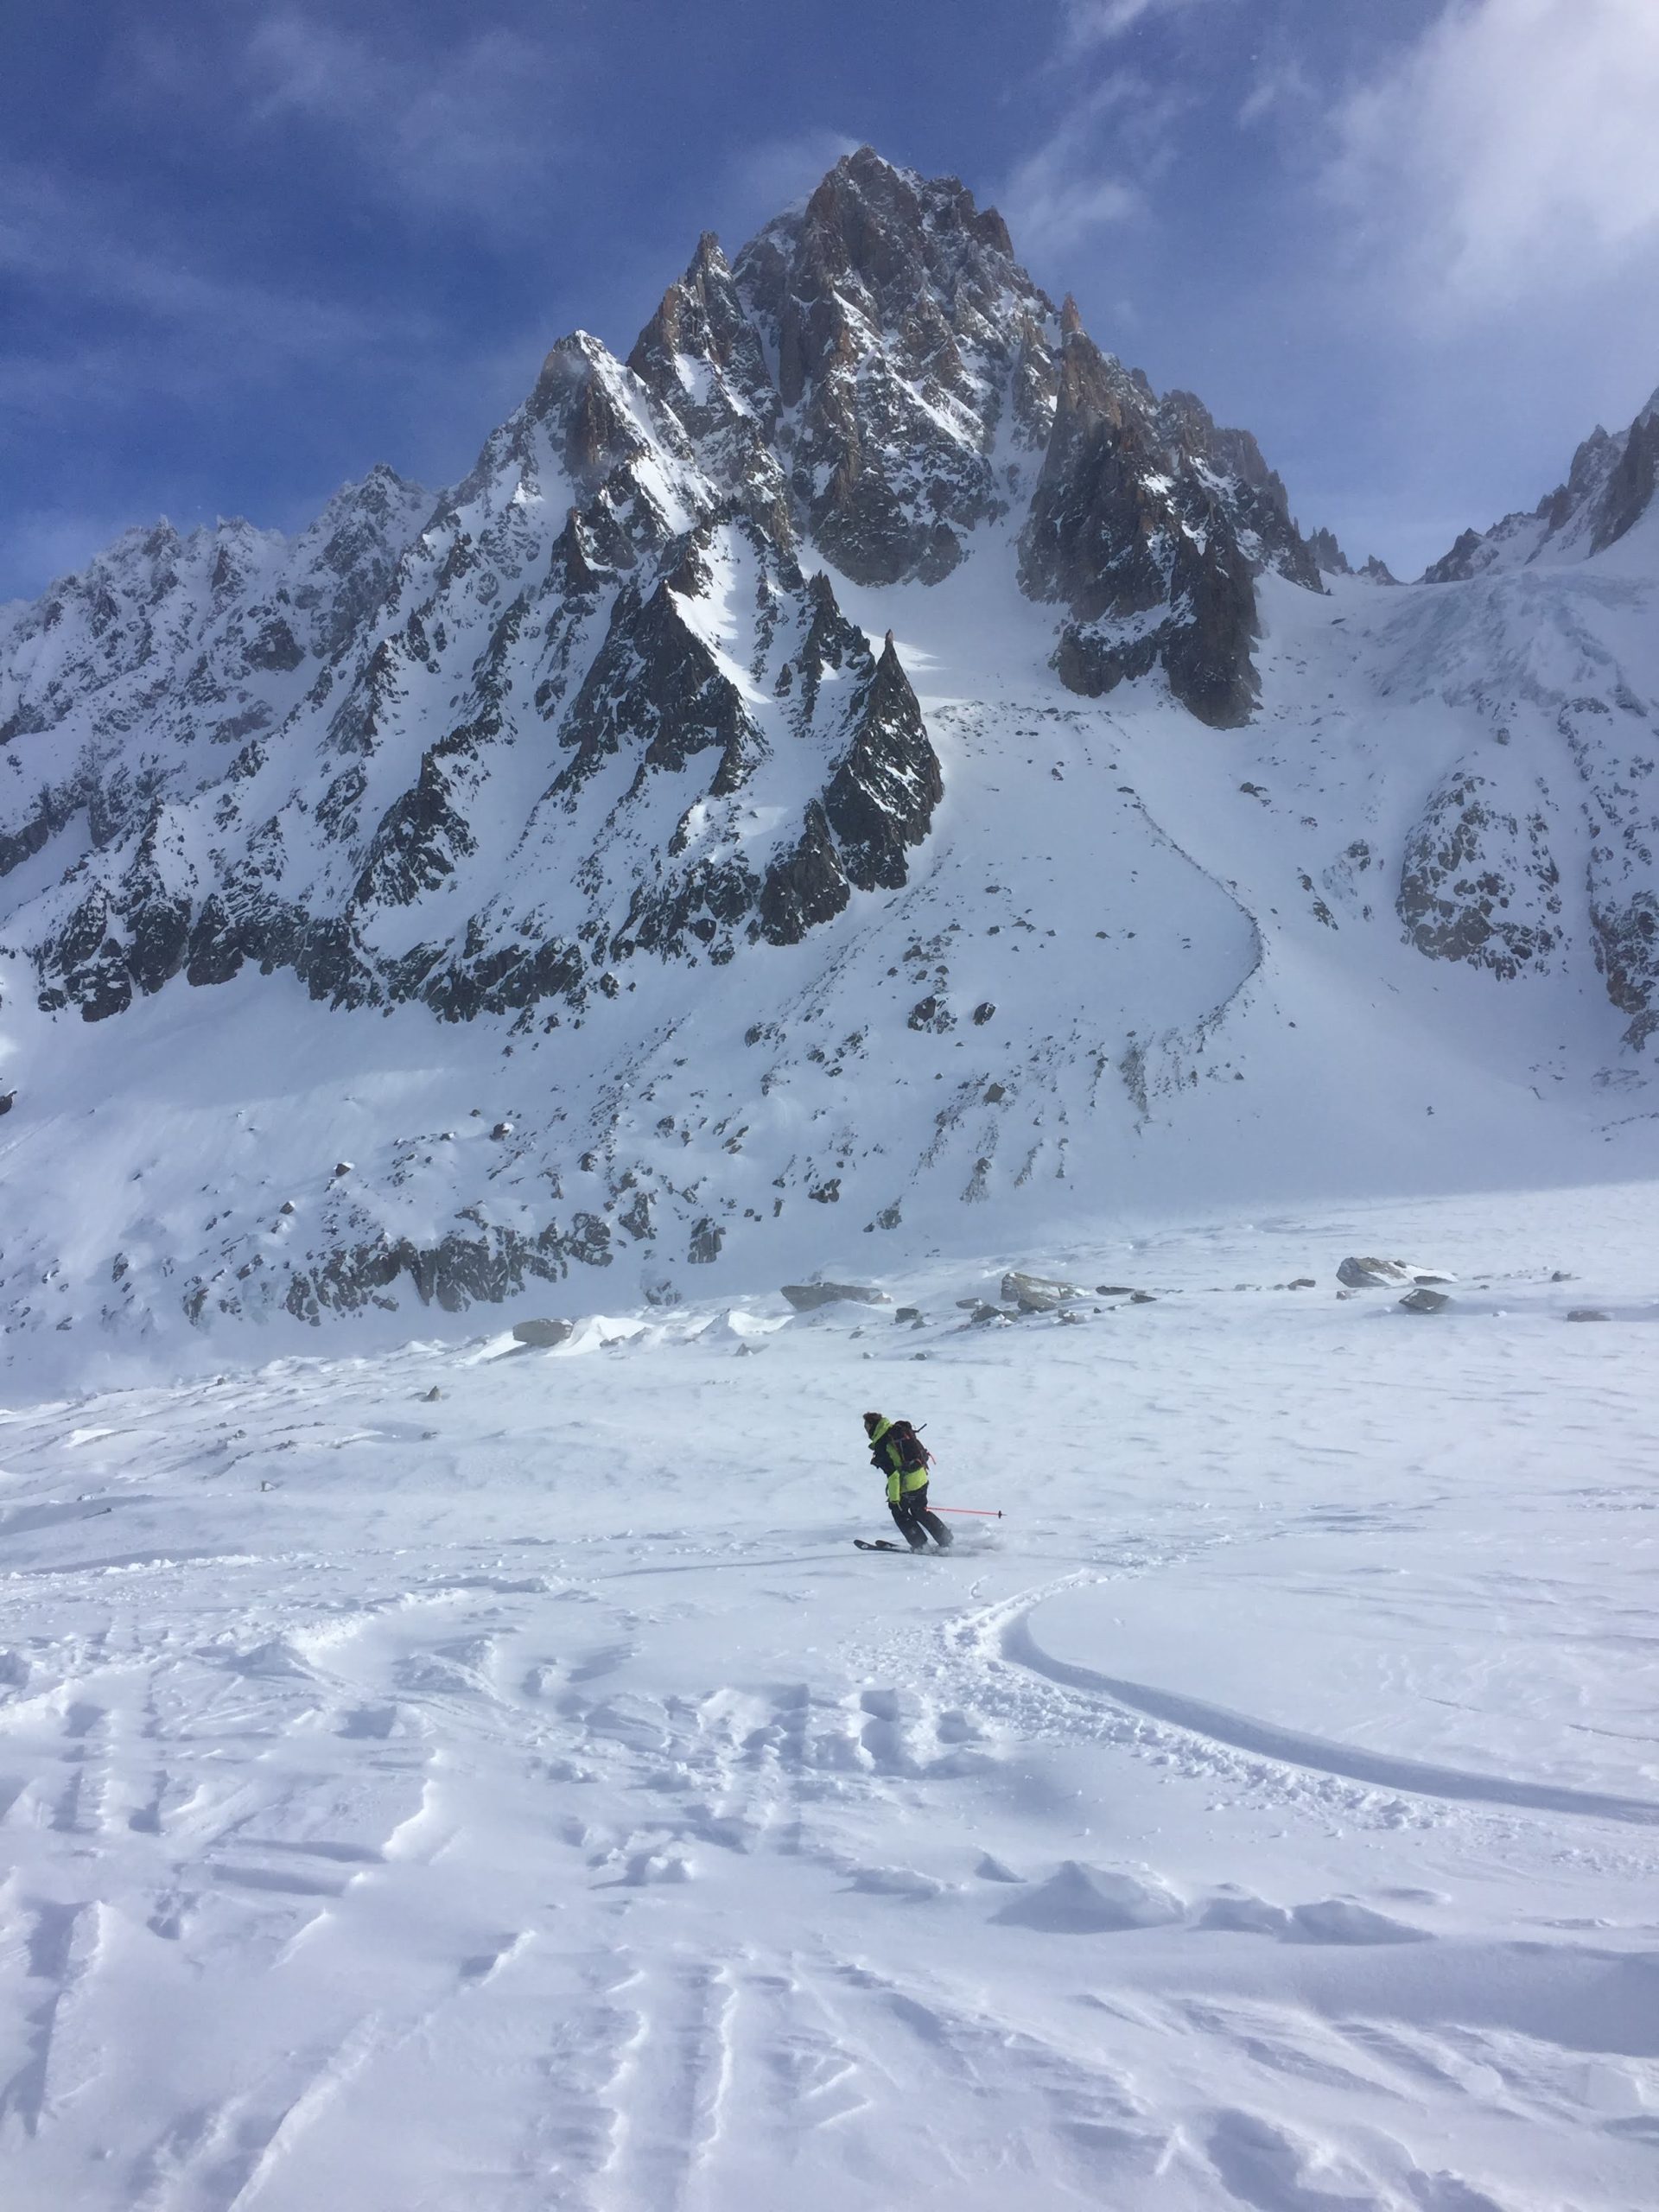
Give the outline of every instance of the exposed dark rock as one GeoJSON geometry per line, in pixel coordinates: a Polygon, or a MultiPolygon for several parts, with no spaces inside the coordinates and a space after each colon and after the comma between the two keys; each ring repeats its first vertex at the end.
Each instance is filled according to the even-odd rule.
{"type": "Polygon", "coordinates": [[[1087,1298],[1088,1293],[1075,1285],[1011,1270],[1002,1276],[999,1294],[1004,1304],[1013,1304],[1020,1312],[1028,1313],[1057,1311],[1064,1305],[1087,1298]]]}
{"type": "Polygon", "coordinates": [[[852,741],[833,774],[824,797],[824,814],[837,840],[845,875],[859,889],[900,888],[907,879],[906,849],[925,839],[944,790],[939,762],[926,735],[918,701],[898,659],[890,632],[872,677],[857,696],[852,713],[852,741]]]}
{"type": "Polygon", "coordinates": [[[1452,1301],[1446,1294],[1425,1287],[1420,1287],[1412,1291],[1399,1300],[1401,1309],[1415,1313],[1436,1313],[1446,1308],[1452,1301]]]}
{"type": "Polygon", "coordinates": [[[512,1333],[516,1341],[524,1346],[534,1349],[550,1348],[565,1342],[574,1332],[574,1323],[560,1319],[531,1319],[513,1324],[512,1333]]]}
{"type": "Polygon", "coordinates": [[[1632,424],[1622,454],[1609,476],[1591,531],[1591,550],[1599,552],[1626,534],[1651,505],[1659,472],[1659,406],[1653,406],[1632,424]]]}
{"type": "Polygon", "coordinates": [[[833,1282],[820,1282],[810,1284],[782,1286],[781,1294],[797,1312],[810,1312],[836,1302],[856,1302],[873,1305],[890,1303],[888,1294],[873,1287],[833,1282]]]}
{"type": "Polygon", "coordinates": [[[795,413],[789,493],[805,530],[842,571],[861,584],[938,580],[961,559],[963,532],[1001,509],[1004,497],[991,458],[1004,385],[1014,385],[1017,435],[1039,442],[1052,391],[1046,328],[1053,309],[1014,262],[1005,225],[950,178],[924,182],[864,149],[837,163],[799,213],[774,221],[740,255],[734,271],[738,296],[774,353],[779,400],[795,413]]]}
{"type": "Polygon", "coordinates": [[[1354,573],[1348,560],[1332,531],[1322,527],[1314,531],[1306,541],[1309,552],[1321,574],[1347,575],[1354,573]]]}
{"type": "Polygon", "coordinates": [[[1459,960],[1510,980],[1527,969],[1543,973],[1550,964],[1561,936],[1560,874],[1549,847],[1548,822],[1539,811],[1522,821],[1495,802],[1491,779],[1471,771],[1456,771],[1438,786],[1407,842],[1397,906],[1410,941],[1427,957],[1459,960]]]}
{"type": "Polygon", "coordinates": [[[1285,509],[1283,489],[1244,433],[1221,432],[1191,395],[1173,392],[1160,406],[1143,385],[1076,328],[1064,340],[1053,428],[1020,543],[1020,584],[1033,599],[1065,601],[1073,618],[1062,631],[1054,664],[1067,688],[1096,697],[1161,664],[1175,696],[1211,726],[1230,727],[1248,719],[1259,688],[1250,653],[1256,626],[1253,567],[1268,561],[1315,589],[1319,570],[1285,509]],[[1230,468],[1229,495],[1217,489],[1218,474],[1230,468]]]}
{"type": "Polygon", "coordinates": [[[822,802],[814,799],[807,808],[800,839],[792,853],[772,861],[757,902],[760,932],[772,944],[798,944],[809,929],[831,918],[847,906],[851,893],[822,802]]]}
{"type": "Polygon", "coordinates": [[[1423,1286],[1446,1282],[1452,1279],[1446,1274],[1429,1271],[1403,1262],[1372,1256],[1349,1256],[1341,1262],[1337,1271],[1339,1281],[1351,1288],[1385,1287],[1414,1285],[1423,1286]]]}

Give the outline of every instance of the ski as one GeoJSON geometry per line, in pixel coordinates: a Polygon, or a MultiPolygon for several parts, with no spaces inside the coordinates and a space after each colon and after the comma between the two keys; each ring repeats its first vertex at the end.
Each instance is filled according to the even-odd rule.
{"type": "Polygon", "coordinates": [[[927,1555],[928,1548],[913,1548],[887,1540],[853,1539],[855,1548],[868,1551],[875,1551],[917,1555],[927,1555]]]}

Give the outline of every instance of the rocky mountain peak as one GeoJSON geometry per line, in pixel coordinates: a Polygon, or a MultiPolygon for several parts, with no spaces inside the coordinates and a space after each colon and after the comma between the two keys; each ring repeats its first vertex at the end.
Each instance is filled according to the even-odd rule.
{"type": "Polygon", "coordinates": [[[1006,225],[953,178],[925,181],[864,149],[836,163],[801,209],[772,222],[741,251],[733,269],[737,291],[763,342],[784,417],[779,428],[792,506],[804,529],[844,573],[863,584],[938,580],[961,562],[972,529],[1005,511],[1007,494],[993,459],[1000,423],[1011,410],[1013,439],[1028,450],[1040,445],[1052,399],[1055,310],[1014,259],[1006,225]]]}
{"type": "Polygon", "coordinates": [[[1566,480],[1529,512],[1513,512],[1487,531],[1466,530],[1446,554],[1426,570],[1423,581],[1436,583],[1462,582],[1488,572],[1502,572],[1537,563],[1556,563],[1590,558],[1619,541],[1649,509],[1659,479],[1659,391],[1656,393],[1624,433],[1613,435],[1599,424],[1575,450],[1566,480]]]}

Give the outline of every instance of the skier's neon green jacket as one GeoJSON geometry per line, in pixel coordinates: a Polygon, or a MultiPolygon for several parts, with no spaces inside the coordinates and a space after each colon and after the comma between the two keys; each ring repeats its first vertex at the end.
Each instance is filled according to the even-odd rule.
{"type": "Polygon", "coordinates": [[[901,1496],[928,1487],[929,1471],[925,1460],[917,1467],[906,1470],[901,1465],[901,1449],[897,1441],[887,1441],[894,1425],[891,1420],[884,1419],[870,1434],[873,1463],[887,1470],[887,1499],[889,1504],[897,1504],[901,1496]]]}

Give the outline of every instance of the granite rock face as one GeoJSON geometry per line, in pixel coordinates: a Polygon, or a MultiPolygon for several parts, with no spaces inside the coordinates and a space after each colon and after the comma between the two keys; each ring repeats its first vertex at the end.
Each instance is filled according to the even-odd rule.
{"type": "Polygon", "coordinates": [[[1224,728],[1247,721],[1259,690],[1250,650],[1257,630],[1254,575],[1268,566],[1312,590],[1322,589],[1316,556],[1291,519],[1283,486],[1247,433],[1219,429],[1192,395],[1174,391],[1158,401],[1143,378],[1097,349],[1071,313],[1061,350],[1054,423],[1020,540],[1020,584],[1033,599],[1061,601],[1070,609],[1055,664],[1067,687],[1095,697],[1160,666],[1175,696],[1201,721],[1224,728]]]}

